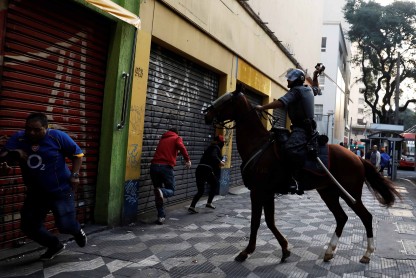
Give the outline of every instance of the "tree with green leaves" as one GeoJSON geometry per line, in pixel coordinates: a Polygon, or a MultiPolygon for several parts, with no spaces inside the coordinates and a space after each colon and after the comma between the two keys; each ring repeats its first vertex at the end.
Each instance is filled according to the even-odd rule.
{"type": "Polygon", "coordinates": [[[362,93],[365,101],[372,111],[374,123],[378,117],[381,123],[391,123],[391,107],[395,105],[394,99],[396,90],[397,60],[400,59],[399,73],[400,77],[400,100],[406,99],[399,108],[399,112],[405,111],[410,103],[416,103],[415,95],[416,73],[416,3],[412,1],[396,1],[389,5],[383,6],[373,1],[355,0],[348,0],[343,10],[346,21],[351,25],[347,34],[350,41],[357,46],[357,54],[352,57],[352,63],[361,68],[362,74],[359,80],[364,86],[362,93]]]}

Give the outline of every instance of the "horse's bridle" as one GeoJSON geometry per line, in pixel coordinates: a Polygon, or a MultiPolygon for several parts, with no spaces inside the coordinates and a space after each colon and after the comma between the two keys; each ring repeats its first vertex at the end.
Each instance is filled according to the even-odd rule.
{"type": "MultiPolygon", "coordinates": [[[[229,93],[224,95],[212,102],[212,104],[207,109],[207,111],[211,109],[215,109],[229,102],[232,102],[234,97],[235,97],[235,93],[233,92],[234,93],[229,93]]],[[[213,122],[213,126],[217,128],[229,129],[233,129],[235,128],[237,124],[235,120],[218,121],[214,116],[213,122]],[[229,124],[233,122],[235,122],[235,123],[232,127],[226,126],[229,124]]]]}

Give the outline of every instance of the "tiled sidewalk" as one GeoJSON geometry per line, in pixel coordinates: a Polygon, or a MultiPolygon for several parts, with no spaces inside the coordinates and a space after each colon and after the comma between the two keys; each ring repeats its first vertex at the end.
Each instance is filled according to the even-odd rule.
{"type": "Polygon", "coordinates": [[[276,240],[263,221],[258,234],[257,249],[244,263],[233,261],[237,254],[245,248],[248,242],[250,223],[250,205],[249,194],[245,189],[234,195],[230,194],[215,201],[216,210],[205,208],[201,199],[198,214],[189,215],[185,206],[168,211],[166,224],[162,226],[140,221],[134,226],[117,228],[89,234],[87,247],[81,249],[73,242],[68,242],[66,251],[51,261],[42,262],[37,259],[43,251],[37,251],[16,259],[0,261],[0,277],[190,277],[331,277],[416,277],[416,238],[414,234],[416,223],[414,218],[415,206],[406,188],[414,189],[412,184],[402,181],[403,203],[397,203],[393,209],[382,208],[365,187],[363,199],[368,209],[373,215],[376,249],[370,264],[360,264],[359,260],[364,253],[367,242],[364,227],[360,220],[347,206],[343,205],[349,218],[337,248],[334,259],[328,263],[323,262],[324,252],[335,228],[335,220],[315,191],[308,191],[304,196],[290,195],[276,198],[276,224],[289,241],[292,254],[285,263],[280,263],[281,250],[276,240]]]}

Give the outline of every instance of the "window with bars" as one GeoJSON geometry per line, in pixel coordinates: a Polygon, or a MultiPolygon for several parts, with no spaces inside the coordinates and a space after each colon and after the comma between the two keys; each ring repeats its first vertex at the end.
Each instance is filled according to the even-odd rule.
{"type": "Polygon", "coordinates": [[[316,121],[322,121],[323,111],[323,104],[315,104],[314,110],[315,118],[316,121]]]}

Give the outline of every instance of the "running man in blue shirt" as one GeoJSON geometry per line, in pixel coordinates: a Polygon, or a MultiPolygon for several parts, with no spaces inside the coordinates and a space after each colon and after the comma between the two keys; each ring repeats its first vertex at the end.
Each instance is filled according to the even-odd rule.
{"type": "Polygon", "coordinates": [[[87,241],[87,237],[76,218],[74,194],[79,183],[79,172],[82,162],[83,153],[79,146],[64,132],[48,128],[47,116],[43,113],[34,113],[27,116],[25,130],[15,133],[8,141],[0,153],[1,169],[3,174],[8,173],[11,168],[8,164],[19,163],[26,188],[26,198],[21,213],[21,229],[28,237],[43,246],[47,247],[46,252],[39,257],[43,260],[51,260],[65,249],[65,244],[61,243],[58,238],[46,229],[43,223],[48,213],[52,211],[59,232],[73,235],[76,242],[80,247],[84,247],[87,241]],[[72,173],[65,161],[66,157],[72,160],[72,173]]]}

